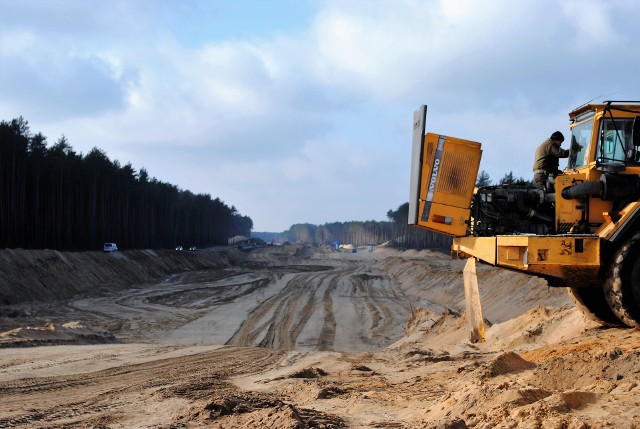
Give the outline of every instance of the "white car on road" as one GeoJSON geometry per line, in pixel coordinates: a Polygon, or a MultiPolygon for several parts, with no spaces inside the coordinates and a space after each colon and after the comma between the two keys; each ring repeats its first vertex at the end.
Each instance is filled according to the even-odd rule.
{"type": "Polygon", "coordinates": [[[114,252],[118,251],[118,247],[117,247],[116,243],[105,243],[103,247],[104,252],[114,252]]]}

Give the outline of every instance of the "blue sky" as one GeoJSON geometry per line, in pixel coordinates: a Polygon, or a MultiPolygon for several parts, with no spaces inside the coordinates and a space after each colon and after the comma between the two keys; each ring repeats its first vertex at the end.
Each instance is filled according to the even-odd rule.
{"type": "Polygon", "coordinates": [[[94,145],[104,150],[108,156],[190,191],[218,197],[253,219],[256,231],[283,231],[293,224],[361,220],[386,220],[386,212],[408,201],[412,113],[421,104],[428,104],[427,130],[483,143],[482,168],[496,181],[509,171],[528,179],[536,146],[556,129],[568,134],[567,112],[592,99],[640,99],[637,71],[640,67],[640,2],[629,0],[455,0],[381,0],[165,1],[161,0],[95,1],[60,0],[36,1],[0,0],[0,119],[27,118],[33,131],[43,131],[52,146],[63,133],[77,152],[87,153],[94,145]]]}

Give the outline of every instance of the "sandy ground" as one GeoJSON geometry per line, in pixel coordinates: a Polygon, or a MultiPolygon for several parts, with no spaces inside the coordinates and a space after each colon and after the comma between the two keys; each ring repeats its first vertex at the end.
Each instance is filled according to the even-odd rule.
{"type": "MultiPolygon", "coordinates": [[[[166,275],[153,281],[81,293],[56,301],[25,300],[0,307],[0,411],[0,427],[131,428],[342,428],[640,428],[640,332],[631,329],[598,327],[573,308],[564,290],[548,288],[543,280],[486,266],[477,266],[484,314],[488,324],[486,343],[472,344],[464,316],[463,263],[438,253],[378,249],[373,252],[348,253],[301,246],[275,246],[243,253],[228,249],[210,250],[223,253],[209,269],[194,263],[189,270],[166,275]]],[[[107,258],[114,255],[92,255],[103,268],[107,258]]],[[[123,251],[119,258],[134,258],[123,251]]]]}

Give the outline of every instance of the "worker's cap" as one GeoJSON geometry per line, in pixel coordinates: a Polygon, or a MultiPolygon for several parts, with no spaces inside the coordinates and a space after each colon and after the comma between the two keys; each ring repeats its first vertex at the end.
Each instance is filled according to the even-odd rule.
{"type": "Polygon", "coordinates": [[[565,140],[563,135],[560,131],[556,131],[551,135],[550,140],[556,141],[560,141],[561,142],[565,140]]]}

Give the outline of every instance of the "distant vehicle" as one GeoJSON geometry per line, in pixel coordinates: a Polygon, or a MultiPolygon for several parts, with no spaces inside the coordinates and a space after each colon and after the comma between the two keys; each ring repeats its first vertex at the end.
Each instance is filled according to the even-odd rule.
{"type": "Polygon", "coordinates": [[[196,249],[196,247],[194,246],[192,246],[188,249],[191,251],[195,251],[196,249]]]}
{"type": "Polygon", "coordinates": [[[251,238],[241,242],[238,246],[238,250],[249,251],[258,248],[266,247],[268,244],[263,240],[259,238],[251,238]]]}
{"type": "Polygon", "coordinates": [[[177,246],[175,249],[175,250],[180,251],[184,250],[183,249],[183,247],[181,246],[177,246]]]}
{"type": "Polygon", "coordinates": [[[118,247],[117,247],[116,243],[104,243],[103,250],[105,252],[114,252],[118,251],[118,247]]]}

